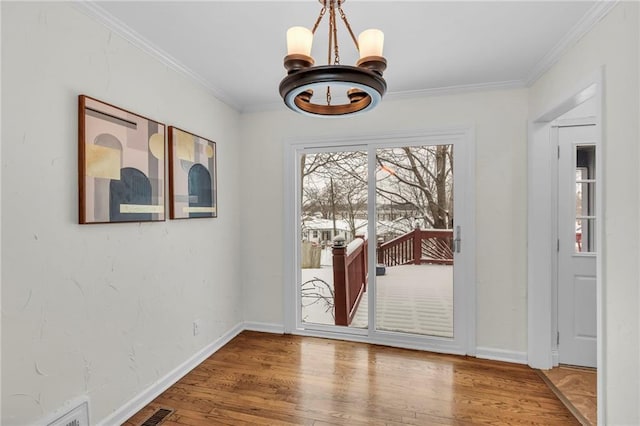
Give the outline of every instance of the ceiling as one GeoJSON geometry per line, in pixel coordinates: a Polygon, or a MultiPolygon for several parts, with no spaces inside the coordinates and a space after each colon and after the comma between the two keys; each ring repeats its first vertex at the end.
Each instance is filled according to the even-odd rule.
{"type": "MultiPolygon", "coordinates": [[[[479,1],[464,2],[448,1],[371,1],[349,0],[342,6],[356,35],[366,28],[379,28],[385,32],[384,54],[389,63],[385,76],[388,86],[388,98],[478,88],[525,87],[547,69],[566,47],[573,43],[608,10],[600,1],[523,1],[513,2],[479,1]]],[[[293,25],[312,26],[321,8],[317,0],[264,1],[123,1],[104,1],[84,3],[81,7],[135,44],[195,79],[208,88],[220,99],[241,111],[268,109],[282,104],[278,91],[279,82],[286,75],[281,61],[286,54],[286,30],[293,25]]],[[[355,64],[357,53],[342,23],[337,22],[341,64],[355,64]]],[[[327,20],[326,16],[316,34],[312,52],[317,64],[327,64],[327,20]]]]}

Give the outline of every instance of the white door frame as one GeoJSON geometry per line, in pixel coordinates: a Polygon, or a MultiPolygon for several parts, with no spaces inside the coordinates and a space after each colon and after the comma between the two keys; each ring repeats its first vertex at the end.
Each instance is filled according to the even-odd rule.
{"type": "MultiPolygon", "coordinates": [[[[598,129],[596,133],[596,175],[598,179],[596,183],[596,194],[600,194],[596,206],[596,217],[603,218],[603,199],[602,147],[604,136],[602,115],[604,92],[604,70],[600,69],[553,104],[549,105],[529,123],[528,152],[528,241],[527,245],[528,269],[527,277],[528,287],[528,363],[532,368],[549,369],[554,366],[554,350],[556,346],[557,319],[553,306],[555,298],[554,290],[557,284],[557,183],[556,179],[557,157],[557,142],[554,138],[552,128],[556,119],[587,100],[595,99],[596,108],[594,120],[598,129]]],[[[605,416],[604,369],[602,303],[603,299],[602,262],[603,220],[596,221],[596,236],[597,268],[596,281],[597,303],[597,397],[598,422],[603,424],[605,416]]]]}
{"type": "MultiPolygon", "coordinates": [[[[285,333],[358,341],[415,349],[428,350],[446,353],[474,355],[476,350],[475,238],[475,139],[473,127],[456,127],[451,128],[370,134],[347,138],[340,136],[328,139],[300,141],[290,141],[285,144],[284,172],[284,224],[285,257],[284,264],[284,305],[285,333]],[[458,286],[458,291],[465,294],[466,305],[459,310],[458,326],[456,330],[461,337],[452,339],[429,338],[430,342],[425,342],[424,338],[377,331],[370,327],[368,334],[336,332],[332,326],[309,329],[299,327],[296,294],[296,280],[299,261],[296,248],[297,226],[290,226],[299,222],[297,212],[300,201],[296,185],[300,171],[297,159],[297,153],[306,147],[340,148],[347,146],[363,149],[362,145],[368,145],[369,157],[376,148],[399,144],[408,145],[419,145],[440,144],[448,142],[464,145],[465,149],[455,173],[454,182],[459,179],[465,179],[464,192],[458,198],[456,211],[465,212],[460,215],[461,219],[457,222],[463,229],[461,253],[456,253],[456,260],[466,267],[461,268],[461,277],[457,277],[462,285],[458,286]]],[[[369,277],[375,277],[375,241],[369,238],[369,277]]],[[[369,217],[375,217],[375,203],[369,203],[369,217]]],[[[373,292],[368,292],[369,306],[373,306],[373,292]]],[[[371,236],[374,222],[369,221],[369,232],[371,236]]],[[[370,188],[369,198],[375,189],[370,188]]],[[[462,294],[455,294],[454,299],[462,296],[462,294]]],[[[372,312],[370,308],[370,324],[372,312]]]]}

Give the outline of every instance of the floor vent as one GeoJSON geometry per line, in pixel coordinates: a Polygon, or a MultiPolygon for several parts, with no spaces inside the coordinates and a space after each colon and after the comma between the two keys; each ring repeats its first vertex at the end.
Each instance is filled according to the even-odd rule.
{"type": "Polygon", "coordinates": [[[70,402],[67,406],[63,407],[61,411],[66,411],[62,416],[57,415],[54,421],[47,423],[47,426],[89,426],[88,400],[82,398],[79,400],[74,402],[70,402]],[[70,406],[74,407],[69,410],[66,409],[70,406]]]}
{"type": "Polygon", "coordinates": [[[150,417],[144,422],[139,426],[155,426],[159,425],[166,420],[166,418],[175,411],[172,409],[160,408],[150,417]]]}

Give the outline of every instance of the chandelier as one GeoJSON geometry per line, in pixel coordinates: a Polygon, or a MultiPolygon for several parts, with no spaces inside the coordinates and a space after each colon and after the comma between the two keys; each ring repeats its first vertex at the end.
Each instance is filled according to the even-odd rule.
{"type": "Polygon", "coordinates": [[[287,32],[287,55],[284,59],[284,66],[288,74],[280,83],[279,91],[286,105],[294,111],[311,116],[339,117],[371,110],[379,103],[386,90],[386,83],[382,75],[388,64],[382,54],[384,35],[381,30],[373,29],[364,30],[356,39],[341,5],[347,0],[318,0],[323,5],[312,30],[304,27],[292,27],[287,32]],[[341,65],[337,35],[336,14],[340,15],[361,57],[354,66],[341,65]],[[313,37],[320,23],[328,10],[329,14],[329,36],[327,65],[314,66],[315,60],[310,56],[313,37]]]}

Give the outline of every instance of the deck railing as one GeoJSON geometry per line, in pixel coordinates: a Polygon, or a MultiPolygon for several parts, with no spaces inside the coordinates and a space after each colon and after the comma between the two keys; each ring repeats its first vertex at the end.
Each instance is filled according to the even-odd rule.
{"type": "Polygon", "coordinates": [[[345,246],[343,241],[340,240],[334,241],[333,250],[334,303],[335,321],[336,325],[348,326],[351,322],[357,311],[358,306],[366,289],[367,281],[367,241],[362,236],[358,236],[352,242],[345,246]]]}
{"type": "Polygon", "coordinates": [[[428,263],[449,265],[453,264],[453,231],[449,229],[432,229],[426,230],[416,229],[408,233],[386,242],[378,244],[377,251],[377,262],[389,266],[395,266],[399,265],[428,263]]]}

